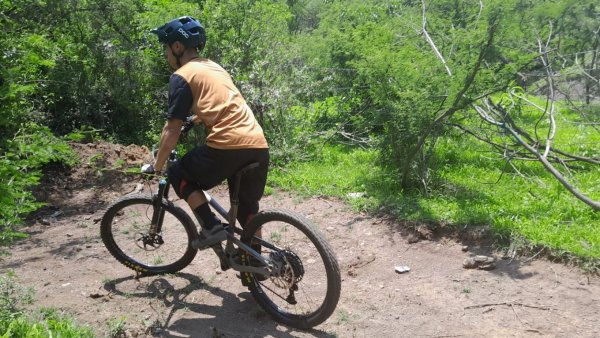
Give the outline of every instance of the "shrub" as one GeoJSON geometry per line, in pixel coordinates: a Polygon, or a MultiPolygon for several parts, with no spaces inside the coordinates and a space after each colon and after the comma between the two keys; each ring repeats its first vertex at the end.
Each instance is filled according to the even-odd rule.
{"type": "Polygon", "coordinates": [[[0,146],[1,153],[0,158],[0,244],[7,244],[16,238],[25,236],[17,231],[18,227],[23,223],[23,216],[39,208],[44,204],[36,201],[30,189],[38,183],[41,176],[41,170],[44,165],[53,162],[62,162],[70,166],[76,164],[76,156],[72,150],[65,141],[53,135],[48,128],[30,123],[23,126],[12,139],[7,141],[0,146]]]}

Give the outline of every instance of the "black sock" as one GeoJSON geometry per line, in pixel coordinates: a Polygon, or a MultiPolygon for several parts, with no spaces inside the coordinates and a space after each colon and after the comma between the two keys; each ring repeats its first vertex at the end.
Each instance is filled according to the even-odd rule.
{"type": "Polygon", "coordinates": [[[209,203],[205,203],[193,210],[194,214],[198,220],[205,229],[212,229],[214,225],[222,223],[221,222],[211,210],[208,204],[209,203]]]}

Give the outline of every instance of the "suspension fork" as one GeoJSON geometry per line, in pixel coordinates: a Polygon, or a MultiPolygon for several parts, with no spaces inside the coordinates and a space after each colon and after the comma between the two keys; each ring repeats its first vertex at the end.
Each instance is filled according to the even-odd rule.
{"type": "Polygon", "coordinates": [[[162,205],[162,199],[168,199],[169,185],[167,179],[161,178],[159,182],[159,186],[158,193],[153,196],[153,211],[150,230],[150,234],[157,234],[161,232],[161,230],[165,215],[165,211],[162,205]]]}

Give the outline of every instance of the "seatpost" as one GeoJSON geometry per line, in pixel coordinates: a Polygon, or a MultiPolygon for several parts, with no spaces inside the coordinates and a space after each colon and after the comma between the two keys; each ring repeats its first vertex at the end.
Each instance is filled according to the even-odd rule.
{"type": "Polygon", "coordinates": [[[234,189],[230,199],[231,209],[230,207],[229,215],[230,221],[229,219],[230,224],[235,224],[236,219],[239,207],[239,194],[241,179],[242,174],[241,173],[237,173],[235,179],[234,189]]]}

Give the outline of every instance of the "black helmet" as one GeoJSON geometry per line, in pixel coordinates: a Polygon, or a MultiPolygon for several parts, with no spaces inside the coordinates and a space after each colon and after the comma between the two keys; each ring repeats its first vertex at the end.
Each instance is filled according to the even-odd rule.
{"type": "Polygon", "coordinates": [[[205,29],[199,21],[192,17],[188,16],[184,16],[173,20],[155,29],[151,30],[151,32],[157,35],[161,43],[169,44],[169,45],[177,41],[183,43],[186,48],[197,48],[201,50],[203,49],[206,42],[206,38],[205,29]]]}

